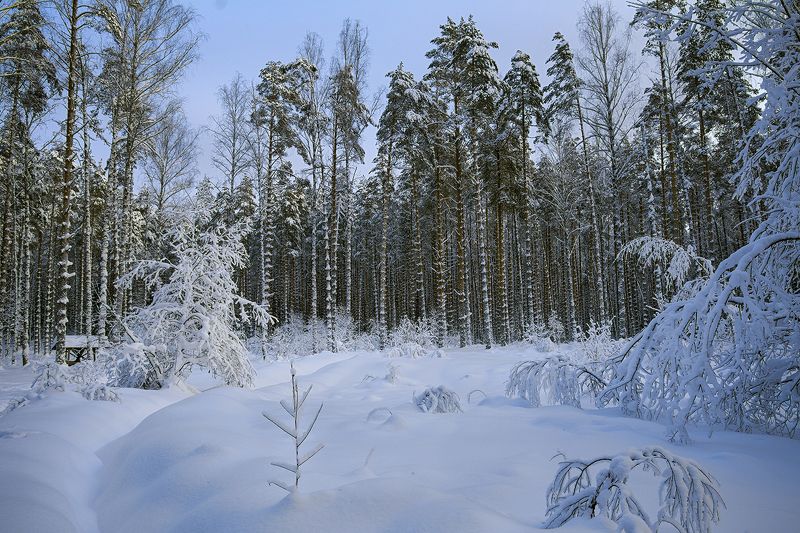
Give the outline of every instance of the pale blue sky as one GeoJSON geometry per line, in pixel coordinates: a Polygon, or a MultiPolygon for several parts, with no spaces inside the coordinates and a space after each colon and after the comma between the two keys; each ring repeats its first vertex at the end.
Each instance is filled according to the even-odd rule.
{"type": "MultiPolygon", "coordinates": [[[[195,126],[207,125],[209,116],[217,112],[216,89],[239,72],[247,79],[254,79],[267,60],[293,60],[306,31],[314,31],[324,39],[327,58],[333,53],[342,20],[348,17],[359,20],[369,29],[369,45],[371,49],[370,91],[385,85],[385,75],[401,61],[418,77],[425,73],[428,62],[424,54],[431,48],[430,40],[438,34],[438,27],[449,17],[456,18],[472,14],[485,37],[500,44],[493,54],[502,72],[506,70],[515,51],[520,48],[531,55],[540,74],[544,78],[545,60],[552,52],[552,34],[561,30],[573,46],[577,46],[575,23],[585,0],[506,0],[484,1],[433,0],[379,1],[358,0],[336,1],[310,0],[281,1],[263,0],[192,0],[187,3],[195,8],[200,16],[199,27],[207,36],[201,47],[201,58],[191,68],[179,90],[189,119],[195,126]]],[[[210,159],[208,139],[204,139],[199,168],[202,174],[215,175],[210,159]]],[[[611,0],[611,4],[619,11],[625,24],[632,18],[633,11],[624,0],[611,0]]],[[[370,136],[364,141],[369,165],[373,152],[373,140],[370,136]]]]}

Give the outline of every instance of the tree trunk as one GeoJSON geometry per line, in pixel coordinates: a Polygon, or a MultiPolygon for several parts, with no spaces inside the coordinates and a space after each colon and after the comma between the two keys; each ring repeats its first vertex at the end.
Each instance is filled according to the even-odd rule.
{"type": "Polygon", "coordinates": [[[378,310],[378,319],[380,330],[380,349],[384,349],[386,345],[388,333],[388,325],[387,312],[389,304],[389,298],[387,282],[388,250],[389,197],[392,184],[392,177],[391,172],[392,158],[391,154],[392,148],[390,143],[386,160],[386,166],[384,174],[382,191],[381,210],[382,216],[381,233],[380,256],[378,259],[379,271],[379,286],[380,298],[378,310]]]}
{"type": "Polygon", "coordinates": [[[78,58],[78,0],[72,0],[72,4],[69,17],[70,27],[70,43],[68,59],[67,109],[66,132],[64,150],[64,164],[58,228],[59,254],[59,284],[56,304],[56,361],[62,363],[66,361],[65,338],[68,324],[67,309],[69,301],[68,294],[70,287],[69,281],[72,276],[70,272],[70,200],[73,175],[73,167],[72,163],[75,121],[77,64],[78,58]]]}

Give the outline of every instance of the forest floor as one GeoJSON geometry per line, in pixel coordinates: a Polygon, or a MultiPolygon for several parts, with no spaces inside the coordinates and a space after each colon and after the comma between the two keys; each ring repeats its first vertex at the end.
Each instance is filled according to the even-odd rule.
{"type": "MultiPolygon", "coordinates": [[[[556,454],[585,459],[648,445],[662,446],[699,463],[718,479],[726,506],[717,530],[728,532],[791,532],[800,525],[800,441],[769,436],[692,430],[693,444],[677,447],[666,442],[662,425],[621,416],[615,409],[530,408],[522,401],[505,398],[505,381],[514,362],[544,356],[525,344],[487,350],[478,347],[445,350],[442,358],[391,358],[376,352],[325,353],[294,360],[301,388],[313,385],[305,411],[308,417],[324,402],[319,420],[304,449],[323,442],[326,447],[305,465],[298,492],[290,496],[268,481],[275,478],[289,484],[292,474],[269,463],[294,461],[293,442],[260,414],[264,411],[288,419],[278,402],[291,396],[289,362],[254,362],[258,373],[253,391],[217,386],[207,375],[195,374],[190,382],[197,391],[174,389],[158,391],[119,389],[120,402],[88,401],[75,392],[52,391],[0,418],[0,532],[214,532],[289,531],[293,532],[446,531],[463,532],[528,531],[540,528],[545,515],[545,492],[557,468],[556,454]],[[413,394],[441,384],[459,393],[463,414],[426,414],[412,403],[413,394]],[[396,367],[396,381],[387,379],[392,364],[396,367]]],[[[0,369],[0,411],[9,399],[24,395],[34,377],[30,369],[0,369]]],[[[644,498],[655,515],[658,479],[641,472],[632,484],[651,495],[644,498]]],[[[576,520],[561,531],[609,531],[608,523],[576,520]]]]}

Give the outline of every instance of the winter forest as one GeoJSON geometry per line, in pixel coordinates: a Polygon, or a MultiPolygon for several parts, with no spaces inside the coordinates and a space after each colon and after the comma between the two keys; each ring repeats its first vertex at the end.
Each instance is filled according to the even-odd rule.
{"type": "MultiPolygon", "coordinates": [[[[505,35],[483,33],[480,16],[462,8],[435,22],[435,33],[393,46],[401,58],[376,87],[375,64],[384,64],[356,4],[335,9],[341,29],[330,40],[313,31],[297,34],[294,56],[271,53],[269,46],[221,53],[254,55],[261,67],[201,90],[214,97],[202,125],[190,119],[181,86],[203,60],[204,20],[195,7],[172,0],[0,0],[0,531],[529,531],[543,529],[638,532],[791,531],[799,526],[800,435],[800,3],[796,0],[654,0],[575,3],[568,11],[570,25],[549,33],[549,49],[499,50],[505,35]]],[[[525,27],[527,21],[506,19],[499,1],[494,28],[525,27]]],[[[408,10],[426,22],[423,3],[409,1],[408,10]]],[[[284,8],[303,18],[313,5],[284,8]]]]}

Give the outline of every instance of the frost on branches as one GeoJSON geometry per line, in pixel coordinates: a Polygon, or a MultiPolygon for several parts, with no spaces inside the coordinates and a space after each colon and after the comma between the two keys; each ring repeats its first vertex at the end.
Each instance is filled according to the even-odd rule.
{"type": "Polygon", "coordinates": [[[242,237],[248,232],[248,224],[241,222],[229,227],[214,226],[206,230],[199,229],[206,220],[195,221],[181,221],[171,235],[174,261],[141,261],[117,283],[122,287],[130,287],[135,280],[141,279],[153,294],[151,304],[136,310],[124,323],[132,342],[127,353],[131,366],[148,370],[141,384],[162,387],[184,380],[194,366],[206,368],[229,385],[251,386],[254,372],[249,360],[240,324],[254,323],[258,327],[266,327],[273,319],[262,306],[237,295],[237,286],[233,279],[234,270],[245,265],[246,255],[242,237]]]}
{"type": "Polygon", "coordinates": [[[659,237],[645,236],[630,241],[621,249],[621,255],[628,255],[635,256],[641,265],[647,268],[660,267],[663,274],[663,279],[666,284],[665,290],[670,294],[674,294],[684,287],[687,280],[706,279],[713,269],[710,261],[696,254],[693,245],[685,248],[670,240],[659,237]]]}
{"type": "Polygon", "coordinates": [[[693,10],[680,16],[639,6],[643,16],[673,22],[671,31],[662,38],[687,39],[701,27],[710,33],[712,40],[724,40],[741,55],[735,63],[715,62],[705,64],[701,78],[711,85],[730,68],[742,67],[761,81],[759,98],[763,100],[763,114],[746,136],[738,159],[739,171],[734,175],[739,199],[748,199],[752,215],[759,224],[747,244],[722,261],[705,282],[696,287],[691,295],[671,301],[642,332],[635,336],[617,359],[613,378],[600,401],[619,401],[625,412],[672,422],[671,439],[681,441],[688,440],[686,425],[690,422],[797,437],[800,420],[800,35],[800,7],[797,3],[768,0],[757,3],[745,2],[715,10],[710,17],[700,20],[693,10]]]}

